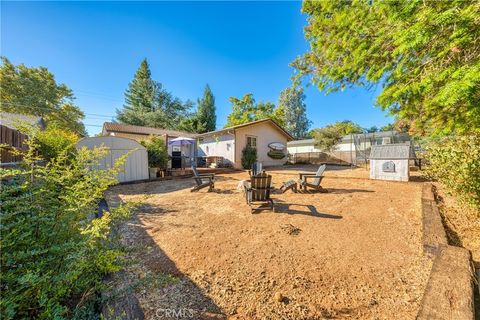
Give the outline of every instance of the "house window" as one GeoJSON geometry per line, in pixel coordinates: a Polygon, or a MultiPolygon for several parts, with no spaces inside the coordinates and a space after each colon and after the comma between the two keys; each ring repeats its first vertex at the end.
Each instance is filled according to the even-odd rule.
{"type": "Polygon", "coordinates": [[[247,136],[247,145],[253,148],[256,148],[257,146],[257,138],[253,136],[247,136]]]}
{"type": "Polygon", "coordinates": [[[231,149],[231,144],[229,143],[227,143],[226,146],[227,151],[230,151],[231,149]]]}
{"type": "Polygon", "coordinates": [[[209,153],[209,146],[206,146],[206,152],[208,156],[209,153]]]}

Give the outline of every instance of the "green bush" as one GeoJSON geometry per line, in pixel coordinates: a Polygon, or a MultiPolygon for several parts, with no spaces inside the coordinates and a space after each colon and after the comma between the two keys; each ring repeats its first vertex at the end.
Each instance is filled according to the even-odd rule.
{"type": "Polygon", "coordinates": [[[150,136],[149,139],[141,141],[141,144],[147,149],[148,157],[148,161],[149,167],[155,168],[166,169],[168,162],[168,151],[165,140],[163,138],[156,136],[150,136]]]}
{"type": "Polygon", "coordinates": [[[428,176],[437,180],[446,186],[447,191],[463,202],[480,210],[480,134],[471,134],[473,135],[445,137],[428,142],[425,156],[429,163],[426,168],[426,172],[428,176]]]}
{"type": "Polygon", "coordinates": [[[38,131],[35,135],[35,139],[38,146],[38,151],[41,156],[46,160],[50,160],[60,155],[60,153],[65,152],[71,155],[76,151],[75,147],[75,143],[79,140],[79,136],[74,133],[67,131],[63,129],[56,128],[52,128],[48,127],[45,131],[38,131]]]}
{"type": "Polygon", "coordinates": [[[56,157],[42,166],[34,164],[39,146],[34,139],[28,142],[30,148],[24,159],[22,172],[16,171],[9,173],[2,172],[2,176],[8,177],[8,182],[3,181],[0,192],[1,214],[1,248],[0,263],[1,273],[0,286],[2,293],[0,304],[0,311],[3,319],[60,319],[72,316],[99,287],[102,277],[107,273],[117,271],[120,267],[119,260],[122,250],[109,235],[116,222],[128,217],[130,210],[129,206],[123,206],[105,213],[101,218],[94,218],[99,202],[107,188],[116,182],[116,176],[124,156],[112,170],[91,170],[109,152],[104,149],[82,149],[72,155],[68,154],[69,143],[64,149],[58,146],[56,137],[51,137],[42,141],[56,142],[49,146],[47,150],[55,150],[56,157]]]}
{"type": "Polygon", "coordinates": [[[251,169],[251,168],[253,164],[257,159],[257,149],[252,147],[248,145],[242,150],[242,155],[241,162],[244,169],[251,169]]]}
{"type": "Polygon", "coordinates": [[[330,125],[323,128],[315,129],[313,133],[314,138],[315,142],[315,146],[319,147],[322,151],[332,151],[337,143],[341,142],[342,135],[338,128],[333,125],[330,125]]]}

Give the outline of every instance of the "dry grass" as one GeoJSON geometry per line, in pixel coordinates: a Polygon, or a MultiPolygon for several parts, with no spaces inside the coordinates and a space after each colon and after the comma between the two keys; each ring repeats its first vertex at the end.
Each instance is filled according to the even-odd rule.
{"type": "MultiPolygon", "coordinates": [[[[311,194],[275,194],[276,212],[264,211],[252,215],[241,191],[236,189],[238,182],[248,177],[246,173],[223,174],[217,177],[215,192],[190,192],[193,181],[189,179],[120,186],[113,188],[107,197],[111,205],[120,200],[148,198],[133,220],[124,226],[122,233],[124,243],[131,247],[129,258],[132,262],[127,271],[131,279],[140,279],[151,274],[171,274],[180,280],[174,283],[160,288],[146,288],[136,293],[147,318],[154,319],[158,308],[188,308],[195,311],[195,318],[269,319],[312,319],[335,318],[370,319],[415,319],[432,263],[423,257],[421,239],[420,183],[405,183],[366,180],[366,169],[328,170],[323,185],[331,192],[311,194]]],[[[298,170],[316,170],[314,167],[285,167],[267,171],[272,174],[275,187],[280,187],[281,182],[298,176],[298,170]]]]}

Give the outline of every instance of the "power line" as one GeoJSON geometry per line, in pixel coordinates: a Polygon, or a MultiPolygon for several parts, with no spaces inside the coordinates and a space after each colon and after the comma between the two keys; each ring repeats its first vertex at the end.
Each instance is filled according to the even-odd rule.
{"type": "Polygon", "coordinates": [[[85,124],[84,122],[84,126],[93,127],[103,127],[103,125],[99,125],[89,124],[85,124]]]}
{"type": "MultiPolygon", "coordinates": [[[[0,104],[4,104],[12,106],[16,106],[34,109],[39,109],[51,111],[62,111],[59,109],[54,109],[45,107],[37,106],[31,106],[13,103],[7,102],[3,102],[0,104]]],[[[93,116],[102,117],[109,118],[107,119],[115,118],[115,116],[111,115],[104,115],[100,114],[86,113],[82,111],[83,114],[85,115],[89,115],[93,116]]]]}

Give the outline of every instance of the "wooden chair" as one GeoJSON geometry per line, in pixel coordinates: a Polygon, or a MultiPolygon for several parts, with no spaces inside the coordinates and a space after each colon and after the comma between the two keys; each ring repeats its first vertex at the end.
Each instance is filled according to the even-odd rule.
{"type": "Polygon", "coordinates": [[[214,188],[215,173],[199,174],[196,168],[192,166],[192,170],[194,175],[193,178],[195,181],[197,185],[191,189],[191,192],[197,191],[203,188],[208,187],[210,187],[208,191],[212,191],[214,188]]]}
{"type": "Polygon", "coordinates": [[[252,169],[248,171],[250,177],[258,174],[264,172],[262,163],[260,162],[254,162],[252,165],[252,169]]]}
{"type": "Polygon", "coordinates": [[[323,178],[323,174],[326,168],[326,164],[322,164],[318,169],[316,173],[300,173],[299,176],[299,181],[300,190],[308,191],[307,190],[307,188],[311,188],[315,190],[315,191],[324,192],[328,192],[327,190],[321,187],[321,182],[323,178]]]}
{"type": "Polygon", "coordinates": [[[246,198],[247,202],[250,207],[252,214],[256,210],[262,209],[263,206],[261,205],[253,209],[253,204],[261,203],[265,204],[266,203],[270,205],[271,210],[275,212],[273,200],[270,197],[270,193],[274,188],[271,187],[271,183],[272,177],[263,172],[258,174],[251,177],[251,181],[245,185],[245,190],[246,198]]]}

